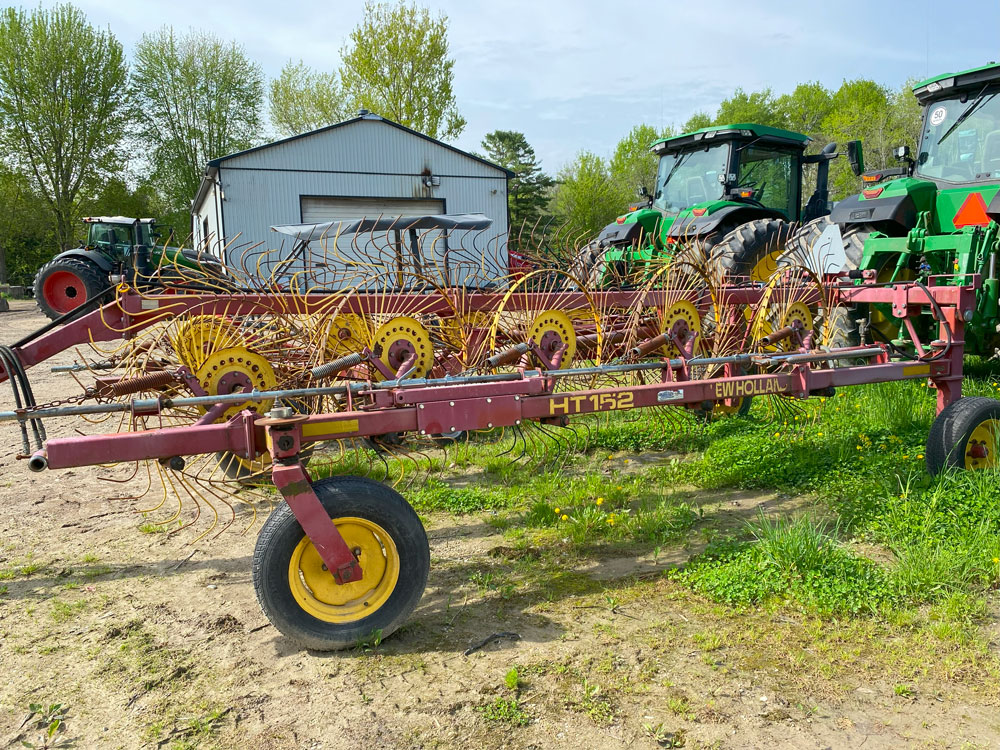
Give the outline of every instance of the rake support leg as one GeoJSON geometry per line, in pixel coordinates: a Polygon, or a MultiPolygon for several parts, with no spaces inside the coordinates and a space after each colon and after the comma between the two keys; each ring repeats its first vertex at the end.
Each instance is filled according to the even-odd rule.
{"type": "Polygon", "coordinates": [[[353,552],[348,546],[313,490],[309,477],[299,458],[301,443],[300,418],[293,417],[286,419],[266,419],[267,443],[272,455],[272,480],[337,583],[342,585],[362,578],[363,572],[353,552]]]}

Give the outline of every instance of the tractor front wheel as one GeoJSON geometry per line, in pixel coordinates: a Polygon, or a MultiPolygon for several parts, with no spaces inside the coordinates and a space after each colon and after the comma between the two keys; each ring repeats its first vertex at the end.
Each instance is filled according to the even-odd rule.
{"type": "Polygon", "coordinates": [[[427,582],[430,560],[427,536],[416,513],[400,494],[379,482],[359,477],[334,477],[314,482],[311,487],[359,562],[363,572],[362,579],[338,586],[287,504],[281,504],[264,523],[254,551],[252,576],[258,600],[267,618],[284,635],[306,648],[323,651],[349,648],[372,637],[385,638],[402,625],[419,602],[427,582]]]}
{"type": "Polygon", "coordinates": [[[949,468],[960,468],[970,470],[992,469],[1000,466],[997,449],[1000,436],[1000,401],[983,397],[965,397],[955,401],[942,410],[933,423],[926,444],[925,459],[928,472],[935,475],[949,468]]]}
{"type": "Polygon", "coordinates": [[[58,257],[43,266],[36,275],[34,282],[34,292],[37,303],[44,314],[53,320],[75,309],[91,299],[108,293],[110,284],[108,277],[96,264],[81,258],[62,258],[58,257]]]}

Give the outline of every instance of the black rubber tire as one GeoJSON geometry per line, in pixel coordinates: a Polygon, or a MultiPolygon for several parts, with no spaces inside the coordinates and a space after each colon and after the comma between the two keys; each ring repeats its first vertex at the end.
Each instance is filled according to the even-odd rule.
{"type": "Polygon", "coordinates": [[[775,252],[784,253],[791,226],[785,221],[780,219],[758,219],[740,225],[733,229],[711,248],[710,258],[722,277],[747,277],[756,264],[766,256],[775,252]]]}
{"type": "Polygon", "coordinates": [[[383,639],[403,625],[422,597],[427,581],[430,563],[429,545],[425,531],[417,515],[401,495],[385,485],[368,478],[345,476],[325,479],[312,483],[313,489],[331,518],[352,516],[370,520],[388,533],[396,546],[400,565],[398,580],[388,599],[370,615],[349,623],[332,623],[321,620],[306,612],[296,600],[289,586],[289,566],[293,552],[305,535],[287,503],[283,503],[272,513],[263,526],[255,547],[252,568],[252,577],[257,598],[266,617],[285,636],[306,648],[321,651],[330,651],[353,647],[377,633],[383,639]]]}
{"type": "Polygon", "coordinates": [[[964,468],[968,441],[974,429],[985,420],[990,419],[1000,420],[1000,401],[984,397],[965,397],[955,401],[943,409],[933,422],[927,440],[925,452],[925,461],[928,472],[933,476],[949,468],[964,468]]]}
{"type": "Polygon", "coordinates": [[[110,281],[108,275],[94,263],[82,258],[75,257],[61,258],[57,257],[42,266],[36,274],[33,284],[34,295],[37,303],[42,312],[52,321],[69,311],[60,312],[53,308],[45,298],[43,291],[45,279],[53,273],[59,271],[67,271],[73,273],[83,282],[85,295],[80,300],[80,305],[97,296],[104,296],[109,299],[113,292],[110,288],[110,281]]]}

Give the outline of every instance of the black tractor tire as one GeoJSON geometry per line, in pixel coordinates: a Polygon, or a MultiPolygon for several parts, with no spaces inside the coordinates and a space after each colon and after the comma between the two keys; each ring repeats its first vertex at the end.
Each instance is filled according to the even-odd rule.
{"type": "Polygon", "coordinates": [[[35,298],[40,309],[49,319],[54,320],[96,297],[101,296],[110,299],[113,293],[108,275],[96,264],[82,258],[58,256],[41,267],[35,277],[33,287],[35,298]]]}
{"type": "Polygon", "coordinates": [[[928,472],[934,475],[951,468],[974,469],[998,465],[994,456],[997,447],[995,438],[1000,434],[990,430],[994,438],[986,447],[987,458],[977,459],[967,456],[970,446],[970,441],[976,428],[992,421],[1000,422],[1000,401],[983,397],[964,397],[955,401],[943,409],[932,424],[926,444],[925,461],[928,472]],[[976,465],[980,460],[982,465],[976,465]]]}
{"type": "MultiPolygon", "coordinates": [[[[257,598],[264,613],[279,632],[305,648],[321,651],[330,651],[353,647],[374,637],[383,638],[397,630],[406,620],[419,602],[426,586],[430,564],[429,545],[425,531],[417,515],[401,495],[385,485],[367,478],[343,476],[313,482],[312,488],[331,519],[359,519],[378,528],[391,543],[392,550],[384,545],[385,565],[382,579],[367,582],[371,586],[385,585],[387,596],[370,614],[324,619],[306,610],[297,597],[302,595],[305,578],[292,582],[291,575],[292,556],[306,536],[287,503],[282,503],[264,523],[255,547],[252,566],[252,577],[257,598]],[[397,570],[397,579],[385,578],[394,566],[397,570]]],[[[357,590],[357,596],[381,596],[377,591],[362,586],[376,565],[366,566],[365,553],[359,559],[364,577],[359,581],[347,584],[357,590]]]]}
{"type": "MultiPolygon", "coordinates": [[[[786,245],[790,232],[790,225],[782,219],[758,219],[740,225],[733,229],[711,248],[709,259],[719,272],[721,278],[750,277],[757,264],[768,256],[786,252],[786,245]]],[[[754,281],[767,281],[768,274],[761,278],[750,279],[754,281]]],[[[777,269],[777,255],[772,271],[777,269]]]]}

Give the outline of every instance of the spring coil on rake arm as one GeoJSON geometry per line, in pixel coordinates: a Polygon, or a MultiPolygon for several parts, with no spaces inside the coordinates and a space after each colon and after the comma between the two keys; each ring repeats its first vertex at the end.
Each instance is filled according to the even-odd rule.
{"type": "Polygon", "coordinates": [[[362,354],[354,353],[339,358],[330,362],[319,365],[315,367],[310,371],[313,378],[319,380],[333,376],[347,369],[358,365],[365,361],[365,357],[362,354]]]}
{"type": "Polygon", "coordinates": [[[107,384],[99,390],[100,395],[118,397],[142,391],[164,387],[176,381],[176,375],[169,371],[155,372],[129,379],[107,384]]]}

